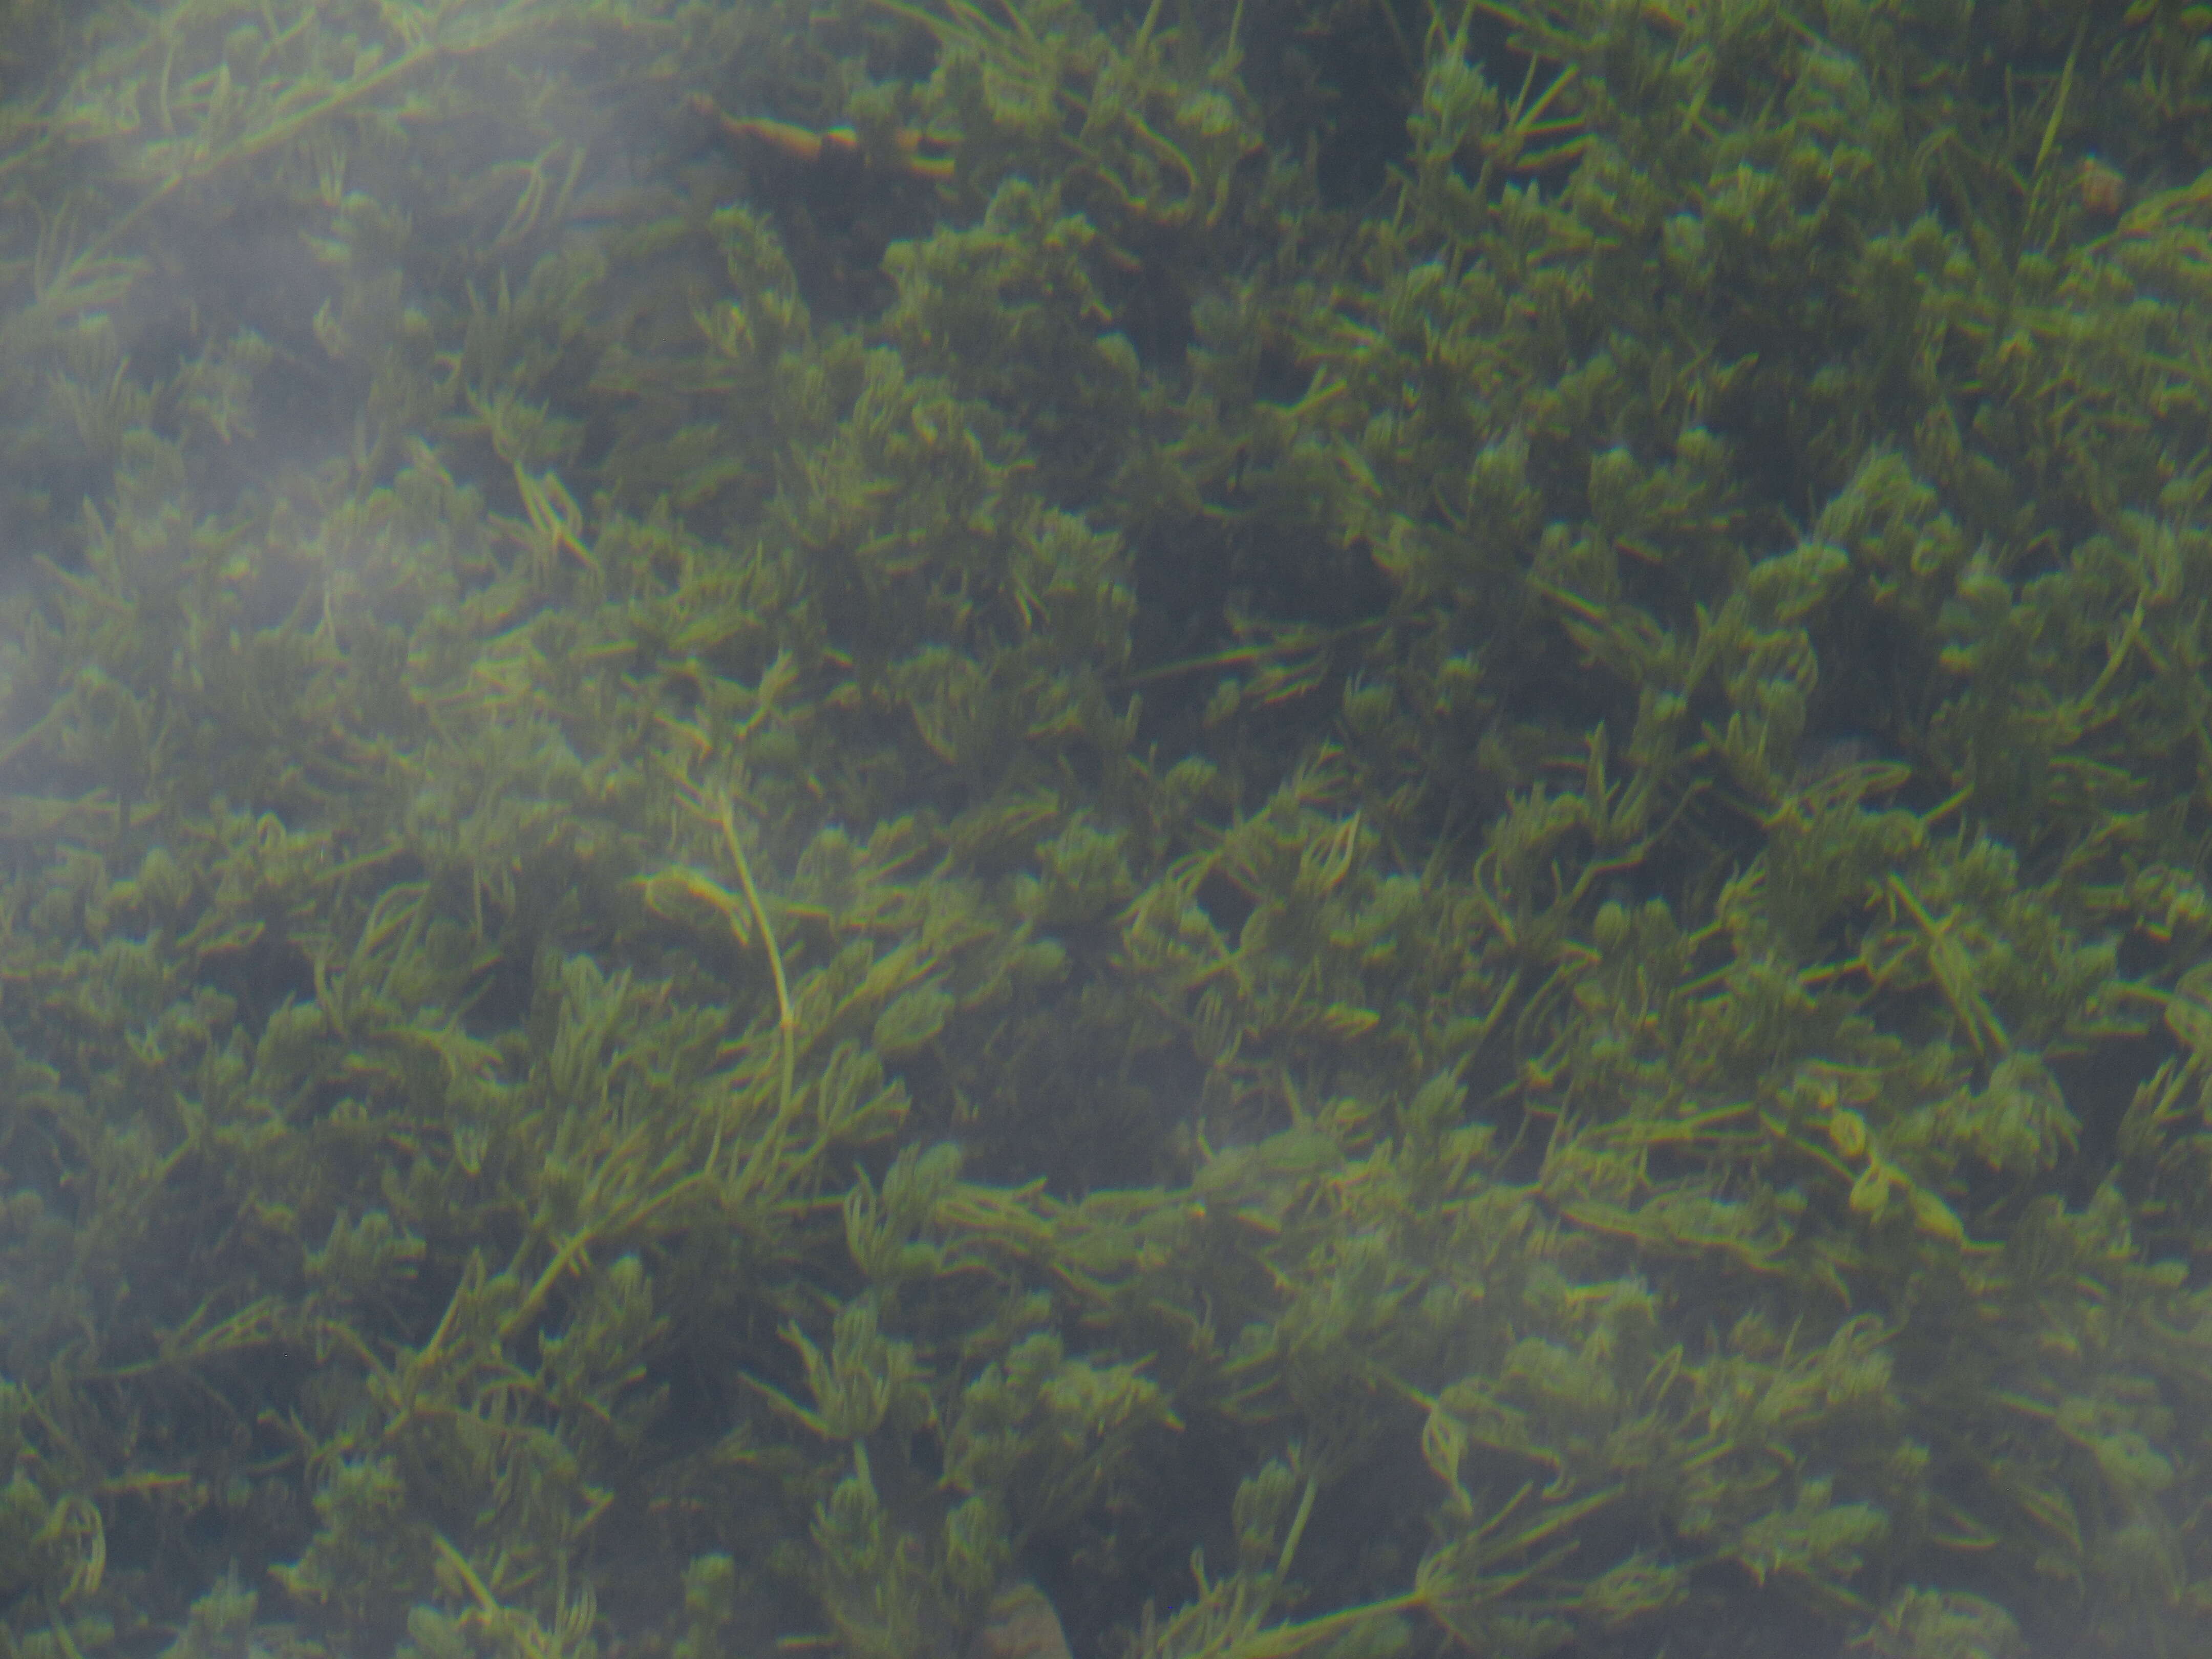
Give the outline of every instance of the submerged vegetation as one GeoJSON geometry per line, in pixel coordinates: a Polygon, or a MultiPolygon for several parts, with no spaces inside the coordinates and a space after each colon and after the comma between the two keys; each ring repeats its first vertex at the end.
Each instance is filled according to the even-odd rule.
{"type": "Polygon", "coordinates": [[[193,0],[87,8],[13,0],[0,56],[0,1654],[962,1656],[1048,1595],[1084,1657],[2185,1655],[2212,1609],[2212,9],[1959,0],[193,0]]]}

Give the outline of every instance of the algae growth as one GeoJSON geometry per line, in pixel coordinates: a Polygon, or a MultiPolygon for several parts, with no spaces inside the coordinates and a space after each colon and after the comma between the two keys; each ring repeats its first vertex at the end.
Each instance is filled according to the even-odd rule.
{"type": "Polygon", "coordinates": [[[1766,0],[9,0],[0,62],[0,1651],[34,1657],[1043,1653],[1055,1617],[1082,1657],[2190,1655],[2212,1604],[2212,7],[1766,0]]]}

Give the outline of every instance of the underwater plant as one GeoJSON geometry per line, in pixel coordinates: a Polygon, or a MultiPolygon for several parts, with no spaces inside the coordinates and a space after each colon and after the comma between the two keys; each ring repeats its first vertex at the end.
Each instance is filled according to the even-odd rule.
{"type": "Polygon", "coordinates": [[[66,9],[22,0],[0,53],[0,1653],[150,1655],[1106,1655],[1182,1659],[1771,1652],[2184,1654],[2207,1605],[2212,902],[2206,900],[2212,24],[2203,8],[1589,0],[198,0],[66,9]]]}

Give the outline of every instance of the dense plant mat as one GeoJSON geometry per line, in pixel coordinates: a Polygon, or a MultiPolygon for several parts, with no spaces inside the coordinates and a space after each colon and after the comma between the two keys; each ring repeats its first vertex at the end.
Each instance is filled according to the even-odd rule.
{"type": "Polygon", "coordinates": [[[1259,1659],[1311,1656],[2189,1655],[2212,1612],[2212,8],[2165,0],[161,0],[137,6],[8,3],[0,89],[0,1655],[1048,1656],[1259,1659]]]}

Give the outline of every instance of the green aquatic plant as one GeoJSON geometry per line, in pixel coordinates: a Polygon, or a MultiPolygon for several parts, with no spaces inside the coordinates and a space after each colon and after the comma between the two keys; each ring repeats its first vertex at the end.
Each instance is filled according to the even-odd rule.
{"type": "Polygon", "coordinates": [[[1224,1658],[1781,1647],[2000,1655],[2028,1627],[2082,1653],[2182,1653],[2203,1610],[2207,1310],[2197,1279],[2212,1101],[2203,792],[2206,459],[2202,9],[1638,5],[845,4],[308,6],[20,11],[0,127],[0,444],[11,535],[0,681],[0,1636],[9,1651],[498,1654],[968,1651],[1009,1584],[1050,1596],[1078,1650],[1224,1658]],[[853,138],[799,158],[734,143],[699,111],[853,138]],[[908,132],[932,166],[870,170],[908,132]],[[1353,15],[1390,50],[1331,53],[1353,15]]]}

